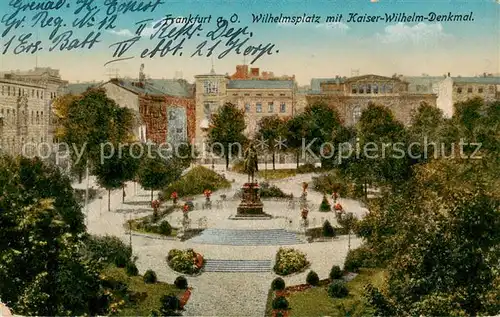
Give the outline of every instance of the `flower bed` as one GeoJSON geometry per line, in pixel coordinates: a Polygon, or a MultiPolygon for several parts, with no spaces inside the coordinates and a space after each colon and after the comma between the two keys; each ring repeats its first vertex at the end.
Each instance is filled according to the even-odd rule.
{"type": "Polygon", "coordinates": [[[196,253],[193,249],[181,250],[177,249],[173,249],[169,251],[167,258],[167,262],[170,268],[177,272],[186,274],[191,275],[196,275],[200,273],[204,265],[204,260],[202,254],[196,253]]]}
{"type": "Polygon", "coordinates": [[[292,249],[288,249],[280,248],[277,253],[276,257],[276,261],[275,265],[273,269],[275,273],[282,276],[300,272],[306,269],[310,264],[307,260],[306,255],[298,250],[292,249]]]}

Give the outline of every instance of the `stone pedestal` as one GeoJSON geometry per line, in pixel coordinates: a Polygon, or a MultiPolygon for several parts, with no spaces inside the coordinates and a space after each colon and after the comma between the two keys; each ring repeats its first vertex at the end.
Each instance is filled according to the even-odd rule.
{"type": "Polygon", "coordinates": [[[257,183],[245,183],[242,189],[242,200],[240,204],[237,208],[236,218],[270,218],[271,216],[263,212],[263,204],[260,199],[259,192],[259,187],[257,183]]]}

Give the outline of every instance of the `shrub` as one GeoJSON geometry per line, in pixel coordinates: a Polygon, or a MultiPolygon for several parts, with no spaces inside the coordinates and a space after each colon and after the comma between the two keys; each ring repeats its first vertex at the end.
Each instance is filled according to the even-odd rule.
{"type": "Polygon", "coordinates": [[[272,282],[271,286],[272,290],[276,291],[276,290],[280,291],[285,289],[285,281],[280,277],[276,277],[272,282]]]}
{"type": "Polygon", "coordinates": [[[160,314],[162,316],[179,316],[178,310],[180,310],[180,301],[175,295],[171,294],[169,295],[165,295],[161,298],[160,303],[161,303],[160,314]]]}
{"type": "Polygon", "coordinates": [[[297,168],[297,173],[311,173],[317,171],[318,169],[315,165],[310,163],[307,163],[302,165],[297,168]]]}
{"type": "Polygon", "coordinates": [[[286,275],[302,271],[304,269],[309,265],[305,254],[297,250],[293,249],[288,249],[280,248],[277,253],[276,258],[276,262],[274,268],[275,273],[279,275],[286,275]]]}
{"type": "Polygon", "coordinates": [[[310,271],[307,276],[306,279],[306,283],[309,284],[313,286],[317,286],[319,282],[319,278],[316,272],[312,271],[310,271]]]}
{"type": "Polygon", "coordinates": [[[376,261],[375,257],[373,257],[371,252],[368,248],[364,247],[358,247],[360,248],[350,250],[347,255],[344,265],[344,270],[355,273],[359,272],[359,268],[363,267],[368,268],[374,268],[378,266],[378,262],[376,261]]]}
{"type": "Polygon", "coordinates": [[[174,284],[175,286],[180,289],[187,289],[188,287],[188,283],[187,279],[183,276],[179,276],[175,279],[174,284]]]}
{"type": "Polygon", "coordinates": [[[132,248],[116,237],[106,236],[102,237],[89,235],[85,240],[85,253],[91,258],[95,260],[100,260],[108,264],[113,264],[120,268],[124,268],[129,263],[132,256],[132,248]]]}
{"type": "Polygon", "coordinates": [[[283,296],[278,296],[280,297],[277,297],[273,300],[272,305],[273,309],[280,310],[285,310],[289,308],[289,303],[287,299],[283,296]]]}
{"type": "Polygon", "coordinates": [[[231,183],[215,172],[202,166],[196,166],[179,179],[166,188],[163,194],[164,197],[171,197],[172,192],[176,191],[179,197],[183,197],[197,195],[201,195],[206,188],[213,191],[223,188],[229,188],[231,183]]]}
{"type": "Polygon", "coordinates": [[[334,280],[342,278],[343,274],[343,273],[339,266],[337,265],[333,265],[335,266],[332,266],[329,276],[331,280],[334,280]]]}
{"type": "Polygon", "coordinates": [[[137,266],[133,262],[129,262],[125,267],[126,273],[129,276],[137,276],[139,274],[137,266]]]}
{"type": "Polygon", "coordinates": [[[194,274],[200,271],[200,268],[197,268],[194,264],[194,260],[196,253],[192,249],[184,250],[173,249],[169,251],[167,258],[167,262],[170,267],[175,271],[186,274],[194,274]]]}
{"type": "Polygon", "coordinates": [[[280,188],[274,185],[270,186],[268,182],[264,182],[260,184],[260,197],[263,198],[291,198],[292,196],[291,194],[287,194],[283,192],[280,188]]]}
{"type": "Polygon", "coordinates": [[[313,189],[318,192],[325,193],[331,193],[335,187],[336,192],[342,197],[349,197],[351,191],[347,183],[338,173],[334,172],[329,172],[331,173],[323,174],[317,177],[313,177],[313,189]]]}
{"type": "Polygon", "coordinates": [[[328,293],[330,297],[338,298],[342,298],[347,296],[349,293],[348,289],[345,284],[345,282],[336,280],[331,283],[328,288],[328,293]]]}
{"type": "Polygon", "coordinates": [[[164,220],[166,221],[162,221],[158,227],[158,229],[157,229],[159,234],[167,236],[170,236],[172,232],[172,228],[168,221],[164,220]]]}
{"type": "Polygon", "coordinates": [[[149,284],[153,284],[157,282],[157,277],[156,273],[152,270],[147,270],[144,275],[143,277],[144,283],[149,284]]]}
{"type": "Polygon", "coordinates": [[[327,212],[331,211],[331,206],[326,196],[327,195],[323,195],[323,198],[321,203],[319,207],[319,211],[323,212],[327,212]]]}
{"type": "Polygon", "coordinates": [[[322,232],[323,236],[326,237],[335,237],[335,230],[328,220],[327,220],[323,223],[322,232]]]}

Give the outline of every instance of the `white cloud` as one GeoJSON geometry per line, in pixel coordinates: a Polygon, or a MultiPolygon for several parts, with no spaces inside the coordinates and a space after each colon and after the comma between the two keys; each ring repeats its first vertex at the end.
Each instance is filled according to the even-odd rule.
{"type": "Polygon", "coordinates": [[[436,43],[440,41],[451,39],[451,35],[445,33],[441,23],[431,24],[421,22],[413,26],[408,25],[403,23],[399,23],[385,27],[383,34],[377,33],[376,36],[377,40],[383,43],[400,43],[425,44],[436,43]]]}
{"type": "Polygon", "coordinates": [[[126,29],[123,29],[119,30],[111,30],[108,32],[118,36],[123,36],[130,37],[134,36],[132,32],[130,30],[126,29]]]}
{"type": "MultiPolygon", "coordinates": [[[[156,33],[161,26],[162,26],[165,21],[165,18],[162,18],[152,22],[147,26],[145,27],[141,33],[141,36],[150,36],[156,33]]],[[[135,36],[135,31],[136,30],[132,31],[128,29],[122,29],[117,31],[115,30],[110,30],[109,32],[116,35],[121,36],[131,37],[135,36]]],[[[181,16],[177,16],[179,17],[172,18],[170,17],[168,21],[169,24],[184,24],[180,22],[176,22],[176,20],[171,20],[173,19],[180,19],[184,18],[181,16]]]]}
{"type": "Polygon", "coordinates": [[[327,23],[323,23],[316,25],[317,28],[321,28],[329,30],[334,30],[342,32],[345,32],[351,28],[346,24],[341,22],[329,22],[327,23]]]}

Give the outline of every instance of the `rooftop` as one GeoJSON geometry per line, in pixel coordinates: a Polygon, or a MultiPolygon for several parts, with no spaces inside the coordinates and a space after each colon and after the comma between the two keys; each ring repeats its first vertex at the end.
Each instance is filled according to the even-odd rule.
{"type": "Polygon", "coordinates": [[[466,83],[485,84],[500,84],[500,77],[498,76],[487,76],[485,77],[452,77],[455,84],[456,83],[466,83]]]}
{"type": "Polygon", "coordinates": [[[227,87],[229,89],[290,89],[294,88],[294,81],[290,80],[229,80],[227,87]]]}

